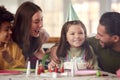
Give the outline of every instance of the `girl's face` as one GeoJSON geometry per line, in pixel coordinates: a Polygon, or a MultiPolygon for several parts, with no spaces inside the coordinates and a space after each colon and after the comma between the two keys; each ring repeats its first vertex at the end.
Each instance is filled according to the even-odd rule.
{"type": "Polygon", "coordinates": [[[12,32],[11,29],[11,23],[7,22],[3,22],[0,26],[0,42],[4,43],[8,43],[10,41],[12,32]]]}
{"type": "Polygon", "coordinates": [[[35,13],[32,18],[32,24],[30,32],[32,37],[39,37],[40,33],[39,33],[41,28],[43,27],[43,16],[41,11],[39,11],[35,13]]]}
{"type": "Polygon", "coordinates": [[[68,30],[68,31],[66,35],[68,43],[72,46],[70,47],[76,47],[77,48],[81,46],[85,40],[85,34],[83,28],[82,29],[81,25],[71,25],[68,30]]]}

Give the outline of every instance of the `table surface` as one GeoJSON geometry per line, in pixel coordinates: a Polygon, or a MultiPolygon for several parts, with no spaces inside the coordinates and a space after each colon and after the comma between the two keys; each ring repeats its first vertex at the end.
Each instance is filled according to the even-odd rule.
{"type": "Polygon", "coordinates": [[[95,75],[88,75],[86,76],[87,75],[81,76],[72,76],[74,77],[68,76],[59,76],[55,77],[51,76],[51,75],[46,77],[44,76],[37,75],[37,76],[33,73],[32,73],[28,76],[26,76],[26,73],[21,73],[23,74],[15,75],[0,75],[0,80],[120,80],[120,78],[119,78],[114,75],[109,73],[109,75],[107,76],[99,76],[99,77],[95,75]]]}

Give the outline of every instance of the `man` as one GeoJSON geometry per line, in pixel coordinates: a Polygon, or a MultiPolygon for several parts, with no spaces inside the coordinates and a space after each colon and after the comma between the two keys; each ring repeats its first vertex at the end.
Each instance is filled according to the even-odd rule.
{"type": "Polygon", "coordinates": [[[94,49],[95,52],[98,57],[99,67],[104,71],[110,72],[112,73],[116,73],[116,69],[117,71],[120,67],[120,13],[116,12],[107,12],[105,13],[104,13],[101,17],[99,21],[99,26],[98,24],[96,39],[95,37],[89,38],[88,37],[88,42],[91,44],[94,49]]]}

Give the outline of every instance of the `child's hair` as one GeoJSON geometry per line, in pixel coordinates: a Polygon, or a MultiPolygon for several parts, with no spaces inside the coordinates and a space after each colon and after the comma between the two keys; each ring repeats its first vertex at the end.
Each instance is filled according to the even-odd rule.
{"type": "Polygon", "coordinates": [[[14,18],[13,14],[6,10],[6,8],[4,6],[0,6],[0,27],[2,23],[8,21],[6,22],[10,22],[14,20],[14,18]]]}
{"type": "MultiPolygon", "coordinates": [[[[58,46],[57,53],[56,53],[58,58],[62,58],[60,57],[65,58],[67,55],[67,50],[71,49],[70,48],[70,46],[66,38],[66,33],[67,33],[70,26],[73,25],[80,25],[80,27],[82,27],[84,31],[85,34],[85,39],[87,37],[87,34],[85,26],[80,20],[75,20],[73,21],[69,21],[64,24],[62,28],[61,33],[60,42],[58,46]]],[[[93,57],[92,52],[90,48],[86,39],[85,40],[85,42],[80,46],[85,49],[85,60],[87,61],[93,57]]]]}

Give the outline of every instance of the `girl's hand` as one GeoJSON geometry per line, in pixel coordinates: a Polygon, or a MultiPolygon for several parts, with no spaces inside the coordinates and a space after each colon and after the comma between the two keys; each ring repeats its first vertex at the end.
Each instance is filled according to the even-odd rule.
{"type": "Polygon", "coordinates": [[[94,65],[93,67],[88,61],[86,64],[86,68],[89,69],[94,69],[94,65]]]}
{"type": "Polygon", "coordinates": [[[51,61],[48,65],[48,69],[55,68],[53,67],[58,66],[57,62],[56,64],[52,59],[51,61]]]}
{"type": "Polygon", "coordinates": [[[6,50],[1,52],[2,54],[2,56],[4,59],[5,60],[9,63],[13,61],[13,59],[8,52],[8,51],[7,52],[6,50]]]}
{"type": "Polygon", "coordinates": [[[1,52],[3,59],[7,61],[9,63],[13,61],[13,58],[12,58],[7,50],[7,44],[8,43],[4,44],[4,48],[1,52]]]}

